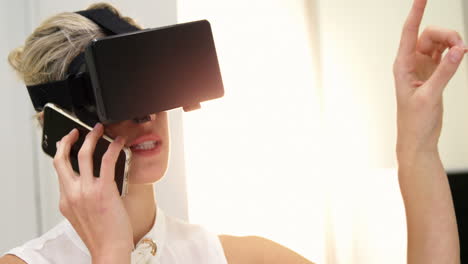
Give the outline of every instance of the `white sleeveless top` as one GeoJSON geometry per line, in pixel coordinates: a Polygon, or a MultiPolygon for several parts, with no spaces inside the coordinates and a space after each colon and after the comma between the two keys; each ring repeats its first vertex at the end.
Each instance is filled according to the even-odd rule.
{"type": "MultiPolygon", "coordinates": [[[[215,264],[228,264],[220,241],[217,235],[211,233],[198,225],[189,224],[173,217],[166,216],[162,210],[158,208],[155,223],[150,231],[140,240],[132,254],[132,264],[188,264],[192,263],[215,264]],[[154,257],[151,251],[150,243],[143,243],[145,238],[150,238],[156,246],[156,251],[154,257]]],[[[91,263],[91,258],[88,249],[74,229],[68,221],[64,220],[52,229],[40,237],[29,241],[23,245],[12,249],[4,254],[14,254],[29,264],[80,264],[91,263]]]]}

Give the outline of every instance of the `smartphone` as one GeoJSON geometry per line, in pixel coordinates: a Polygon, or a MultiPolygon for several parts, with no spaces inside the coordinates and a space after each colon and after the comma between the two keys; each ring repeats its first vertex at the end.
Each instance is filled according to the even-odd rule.
{"type": "Polygon", "coordinates": [[[97,108],[97,113],[102,123],[106,123],[130,119],[181,107],[185,109],[197,108],[201,102],[218,98],[224,95],[222,79],[210,23],[205,20],[197,21],[105,37],[92,40],[85,50],[86,65],[89,75],[97,108]]]}
{"type": "MultiPolygon", "coordinates": [[[[78,153],[84,142],[86,135],[93,129],[66,111],[51,103],[47,103],[44,108],[44,118],[42,140],[42,148],[45,153],[51,157],[54,157],[56,153],[56,142],[61,140],[66,135],[75,128],[79,130],[79,139],[72,145],[70,153],[70,160],[73,170],[79,174],[78,157],[78,153]]],[[[120,196],[125,196],[128,190],[128,176],[131,152],[128,148],[123,148],[120,153],[117,160],[115,170],[115,180],[120,196]]],[[[97,141],[93,157],[93,171],[95,177],[99,177],[102,158],[113,140],[105,135],[97,141]]]]}

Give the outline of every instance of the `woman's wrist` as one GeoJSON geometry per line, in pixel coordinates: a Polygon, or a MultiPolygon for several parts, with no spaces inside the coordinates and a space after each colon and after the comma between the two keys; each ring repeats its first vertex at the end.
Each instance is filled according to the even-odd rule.
{"type": "Polygon", "coordinates": [[[431,167],[435,165],[438,166],[442,164],[439,153],[438,148],[434,150],[414,151],[415,150],[409,151],[397,151],[397,155],[398,167],[400,171],[410,170],[415,167],[426,166],[431,167]]]}
{"type": "Polygon", "coordinates": [[[404,166],[412,163],[422,158],[428,158],[432,159],[440,157],[438,148],[437,143],[433,144],[416,144],[410,140],[410,142],[403,140],[399,139],[397,140],[396,149],[397,159],[399,166],[404,166]]]}
{"type": "MultiPolygon", "coordinates": [[[[428,171],[433,172],[438,171],[443,172],[444,170],[442,162],[438,151],[426,151],[422,152],[409,152],[401,153],[397,154],[398,166],[398,173],[400,180],[406,179],[407,178],[422,177],[427,179],[432,173],[428,173],[428,171]]],[[[436,174],[439,175],[439,173],[436,174]]]]}

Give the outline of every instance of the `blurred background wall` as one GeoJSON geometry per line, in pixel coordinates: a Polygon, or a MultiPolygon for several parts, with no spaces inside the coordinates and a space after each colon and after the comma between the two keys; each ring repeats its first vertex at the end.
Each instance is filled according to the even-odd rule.
{"type": "MultiPolygon", "coordinates": [[[[170,213],[206,226],[214,232],[241,235],[261,235],[287,246],[318,263],[406,263],[406,229],[404,211],[397,180],[395,155],[396,127],[396,112],[392,67],[397,50],[402,26],[411,6],[411,0],[276,0],[140,1],[113,1],[123,12],[149,27],[208,18],[212,26],[226,91],[224,99],[202,104],[201,110],[182,114],[179,110],[171,112],[173,155],[168,175],[157,187],[160,204],[170,213]]],[[[71,11],[85,8],[92,1],[80,1],[24,0],[13,3],[1,0],[1,33],[7,37],[1,43],[0,79],[4,88],[0,90],[4,103],[0,105],[4,122],[2,131],[2,165],[5,169],[1,200],[0,250],[5,250],[40,234],[61,219],[57,208],[58,186],[50,162],[38,148],[39,132],[35,132],[30,118],[33,113],[25,89],[14,77],[5,62],[8,51],[21,44],[25,37],[43,18],[60,11],[71,11]]],[[[465,63],[447,88],[445,95],[445,121],[440,146],[443,162],[448,170],[468,170],[468,151],[467,78],[465,63]]],[[[455,29],[464,35],[468,11],[462,0],[429,1],[423,27],[433,25],[455,29]]]]}
{"type": "Polygon", "coordinates": [[[40,212],[39,206],[40,196],[38,188],[37,176],[34,169],[37,165],[33,152],[35,143],[32,138],[33,127],[31,120],[31,110],[23,87],[19,85],[7,64],[8,51],[15,47],[23,40],[30,25],[26,14],[27,6],[25,1],[18,1],[10,2],[2,1],[0,10],[1,14],[0,32],[4,37],[0,44],[1,59],[0,64],[0,76],[2,88],[0,90],[2,101],[0,105],[0,113],[2,121],[1,137],[2,141],[1,146],[3,150],[0,155],[3,174],[1,178],[3,187],[0,193],[1,207],[1,228],[0,250],[4,251],[8,248],[18,244],[37,234],[40,221],[40,212]]]}

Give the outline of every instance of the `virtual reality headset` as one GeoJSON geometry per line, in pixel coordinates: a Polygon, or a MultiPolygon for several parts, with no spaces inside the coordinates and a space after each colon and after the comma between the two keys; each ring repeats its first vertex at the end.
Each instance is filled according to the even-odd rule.
{"type": "Polygon", "coordinates": [[[98,122],[106,124],[125,120],[146,121],[151,114],[181,107],[186,111],[199,108],[201,102],[224,96],[224,90],[211,28],[209,22],[204,20],[152,29],[141,30],[123,20],[108,9],[96,9],[77,12],[93,21],[103,29],[107,36],[103,38],[95,39],[71,63],[65,80],[31,86],[27,86],[35,110],[41,112],[46,103],[53,103],[73,113],[82,121],[92,126],[98,122]]]}

